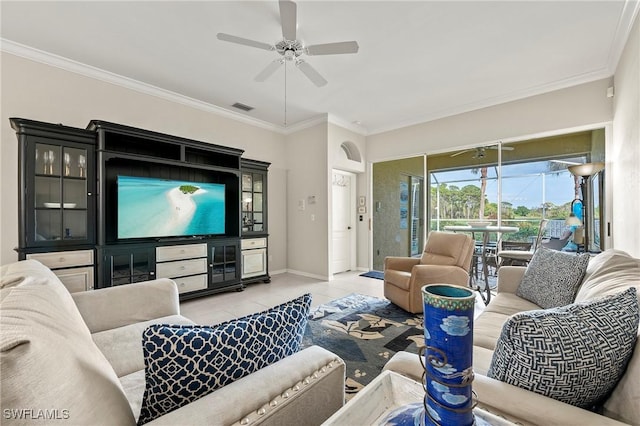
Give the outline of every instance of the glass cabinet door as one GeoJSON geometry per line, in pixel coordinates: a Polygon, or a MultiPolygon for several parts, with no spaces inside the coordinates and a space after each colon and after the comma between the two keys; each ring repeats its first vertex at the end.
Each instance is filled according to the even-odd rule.
{"type": "Polygon", "coordinates": [[[264,222],[264,216],[265,206],[264,199],[265,173],[243,172],[242,177],[242,230],[244,233],[259,232],[265,231],[264,222]]]}
{"type": "Polygon", "coordinates": [[[90,216],[89,207],[91,191],[87,174],[87,166],[91,159],[89,150],[81,145],[76,146],[56,145],[43,142],[33,144],[32,154],[34,167],[32,171],[33,178],[32,207],[34,211],[31,228],[34,235],[29,235],[32,245],[40,245],[49,242],[58,244],[62,242],[75,243],[91,240],[90,227],[88,221],[90,216]]]}
{"type": "Polygon", "coordinates": [[[214,284],[237,280],[239,276],[238,260],[237,255],[238,251],[237,243],[214,242],[216,243],[211,243],[210,249],[211,263],[211,282],[214,284]]]}

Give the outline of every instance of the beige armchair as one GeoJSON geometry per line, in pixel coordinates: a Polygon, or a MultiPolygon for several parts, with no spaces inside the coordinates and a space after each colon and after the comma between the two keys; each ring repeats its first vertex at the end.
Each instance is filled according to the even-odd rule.
{"type": "Polygon", "coordinates": [[[412,313],[422,313],[423,309],[421,290],[422,286],[429,284],[442,283],[464,286],[468,285],[471,262],[473,256],[474,242],[469,235],[444,232],[432,231],[429,235],[421,258],[401,257],[386,257],[384,264],[384,296],[398,306],[412,313]]]}

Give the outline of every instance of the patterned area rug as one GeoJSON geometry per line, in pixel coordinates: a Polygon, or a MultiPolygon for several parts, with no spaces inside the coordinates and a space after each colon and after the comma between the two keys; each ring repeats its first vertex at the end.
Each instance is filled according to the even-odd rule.
{"type": "Polygon", "coordinates": [[[358,294],[353,294],[312,309],[303,341],[303,347],[317,345],[326,348],[341,357],[346,363],[346,395],[347,401],[379,374],[386,363],[396,352],[404,350],[418,354],[418,346],[424,344],[422,314],[411,314],[394,305],[387,300],[358,294]]]}
{"type": "Polygon", "coordinates": [[[360,274],[360,276],[371,278],[373,278],[383,280],[384,278],[384,272],[382,271],[373,270],[360,274]]]}

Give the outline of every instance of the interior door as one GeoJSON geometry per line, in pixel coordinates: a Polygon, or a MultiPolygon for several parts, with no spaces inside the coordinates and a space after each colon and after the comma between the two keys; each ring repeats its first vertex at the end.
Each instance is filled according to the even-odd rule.
{"type": "Polygon", "coordinates": [[[352,258],[352,244],[354,233],[355,224],[353,223],[355,216],[353,213],[355,201],[354,182],[354,175],[347,172],[337,171],[333,171],[332,188],[333,213],[332,218],[332,273],[334,274],[351,270],[352,258]]]}

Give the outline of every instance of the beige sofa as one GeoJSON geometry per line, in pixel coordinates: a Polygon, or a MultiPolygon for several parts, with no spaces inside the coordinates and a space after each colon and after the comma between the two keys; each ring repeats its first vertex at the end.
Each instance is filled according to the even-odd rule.
{"type": "MultiPolygon", "coordinates": [[[[499,269],[497,295],[474,322],[474,346],[473,361],[475,376],[473,387],[481,407],[521,424],[552,425],[583,425],[640,424],[640,337],[636,343],[635,348],[624,375],[605,403],[601,415],[486,377],[503,324],[513,314],[523,311],[541,309],[536,305],[515,295],[526,268],[517,266],[507,266],[499,269]]],[[[591,259],[581,286],[576,297],[576,302],[586,301],[603,296],[617,293],[629,287],[640,289],[640,259],[636,259],[621,251],[608,250],[591,259]]],[[[420,381],[422,371],[417,355],[406,352],[398,352],[384,367],[420,381]]]]}
{"type": "MultiPolygon", "coordinates": [[[[52,272],[37,261],[27,260],[0,267],[1,334],[0,341],[2,424],[31,424],[134,425],[139,415],[145,384],[141,334],[147,325],[154,323],[193,324],[190,320],[180,315],[177,286],[172,280],[164,279],[87,292],[70,294],[52,272]]],[[[229,425],[234,424],[251,425],[319,424],[344,404],[345,367],[343,360],[326,350],[314,345],[196,400],[147,424],[229,425]]]]}

